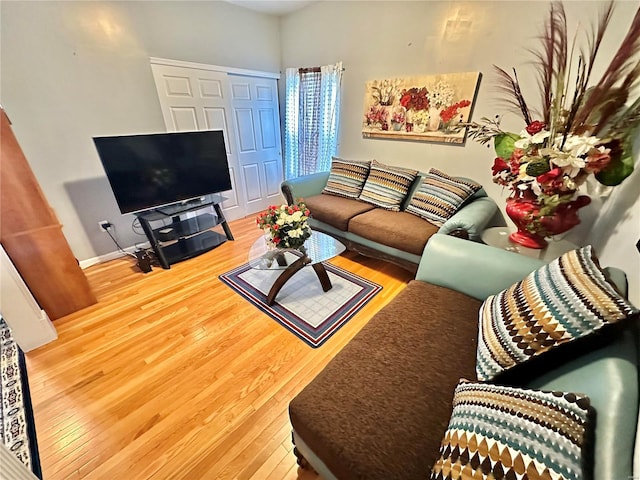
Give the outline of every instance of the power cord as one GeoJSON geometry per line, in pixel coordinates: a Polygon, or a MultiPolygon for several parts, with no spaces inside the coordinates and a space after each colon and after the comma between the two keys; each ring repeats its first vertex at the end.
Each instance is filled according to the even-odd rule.
{"type": "Polygon", "coordinates": [[[112,224],[108,222],[104,222],[102,225],[103,230],[108,234],[120,252],[128,256],[130,256],[137,259],[136,255],[126,251],[122,248],[116,239],[112,234],[110,230],[113,225],[112,224]]]}

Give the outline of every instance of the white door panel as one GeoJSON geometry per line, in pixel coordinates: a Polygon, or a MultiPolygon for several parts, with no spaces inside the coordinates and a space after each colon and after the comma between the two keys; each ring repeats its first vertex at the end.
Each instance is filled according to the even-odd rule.
{"type": "Polygon", "coordinates": [[[259,115],[260,125],[262,145],[261,145],[263,149],[272,149],[276,148],[276,144],[275,127],[273,123],[274,113],[272,109],[261,109],[258,111],[259,115]]]}
{"type": "Polygon", "coordinates": [[[252,164],[243,166],[244,180],[246,188],[245,196],[249,205],[253,204],[256,202],[261,202],[263,195],[262,196],[261,182],[260,165],[256,164],[252,164]]]}
{"type": "Polygon", "coordinates": [[[253,117],[251,109],[244,108],[235,110],[236,126],[238,134],[239,146],[239,152],[241,153],[256,152],[256,146],[253,117]]]}
{"type": "Polygon", "coordinates": [[[195,108],[183,107],[171,107],[172,130],[177,131],[191,131],[198,130],[197,114],[195,108]]]}
{"type": "Polygon", "coordinates": [[[281,166],[279,160],[273,160],[269,161],[265,161],[263,165],[265,170],[266,195],[268,198],[272,198],[280,194],[280,185],[282,180],[281,177],[280,168],[281,166]]]}
{"type": "Polygon", "coordinates": [[[273,101],[273,92],[271,88],[271,87],[264,85],[256,85],[256,96],[257,100],[267,101],[269,102],[273,101]]]}
{"type": "Polygon", "coordinates": [[[226,199],[221,204],[224,211],[231,210],[239,207],[239,203],[238,196],[236,195],[238,183],[236,179],[237,171],[232,168],[229,169],[230,173],[231,183],[232,189],[221,194],[226,199]]]}
{"type": "Polygon", "coordinates": [[[204,78],[198,78],[198,82],[199,86],[200,94],[202,98],[223,98],[223,85],[221,81],[216,79],[216,80],[204,78]]]}
{"type": "Polygon", "coordinates": [[[168,75],[164,77],[164,82],[166,95],[172,97],[193,97],[190,81],[188,77],[180,76],[174,76],[168,75]]]}
{"type": "Polygon", "coordinates": [[[232,100],[251,100],[250,87],[248,83],[232,83],[232,100]]]}
{"type": "Polygon", "coordinates": [[[266,76],[244,75],[233,69],[228,73],[201,65],[174,62],[171,66],[153,58],[151,65],[166,126],[168,131],[202,130],[220,130],[224,132],[232,186],[232,190],[222,193],[227,199],[221,204],[228,220],[244,217],[264,209],[279,200],[279,189],[283,177],[277,85],[277,79],[266,76]]]}

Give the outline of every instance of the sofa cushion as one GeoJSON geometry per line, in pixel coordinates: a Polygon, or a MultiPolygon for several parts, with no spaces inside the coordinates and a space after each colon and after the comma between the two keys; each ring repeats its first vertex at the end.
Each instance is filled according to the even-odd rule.
{"type": "Polygon", "coordinates": [[[405,212],[395,212],[377,208],[351,218],[348,225],[348,231],[378,243],[417,255],[421,255],[428,239],[438,231],[438,227],[420,218],[405,212]]]}
{"type": "Polygon", "coordinates": [[[360,194],[359,199],[385,209],[395,211],[399,211],[400,207],[417,175],[419,171],[409,169],[385,165],[374,160],[371,164],[369,175],[360,194]]]}
{"type": "Polygon", "coordinates": [[[425,478],[437,458],[439,446],[451,412],[452,393],[460,377],[473,375],[477,332],[477,312],[481,302],[452,290],[412,280],[397,297],[374,316],[367,324],[290,404],[290,418],[294,431],[339,479],[400,480],[425,478]]]}
{"type": "Polygon", "coordinates": [[[589,398],[581,394],[540,391],[462,381],[455,389],[451,419],[440,448],[440,456],[432,469],[431,480],[441,480],[445,478],[487,479],[492,478],[500,479],[535,478],[557,478],[577,480],[592,477],[592,459],[594,427],[594,412],[590,405],[589,398]],[[450,475],[453,469],[461,475],[450,475]]]}
{"type": "Polygon", "coordinates": [[[495,379],[499,374],[503,382],[507,378],[517,378],[519,382],[526,381],[529,373],[542,373],[549,367],[559,361],[564,362],[590,348],[593,342],[603,343],[605,334],[617,327],[624,320],[637,317],[639,311],[625,300],[608,280],[599,265],[590,245],[566,253],[548,264],[543,266],[507,289],[486,299],[480,311],[479,322],[479,343],[477,355],[477,379],[484,381],[495,379]]]}
{"type": "Polygon", "coordinates": [[[438,226],[442,226],[470,197],[482,187],[477,182],[451,177],[444,173],[432,168],[426,176],[422,177],[420,186],[413,195],[410,202],[406,208],[407,212],[417,215],[438,226]]]}
{"type": "Polygon", "coordinates": [[[330,174],[325,187],[321,193],[342,196],[347,198],[358,199],[369,173],[371,161],[351,161],[333,157],[331,165],[330,174]]]}
{"type": "Polygon", "coordinates": [[[347,231],[349,220],[355,216],[371,210],[375,208],[373,205],[360,201],[327,194],[321,194],[305,198],[304,201],[313,218],[343,231],[347,231]]]}

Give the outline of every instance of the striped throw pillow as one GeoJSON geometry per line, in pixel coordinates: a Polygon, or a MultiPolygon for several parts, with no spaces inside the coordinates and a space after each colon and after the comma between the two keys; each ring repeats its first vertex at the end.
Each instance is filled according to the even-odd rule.
{"type": "Polygon", "coordinates": [[[421,217],[435,225],[441,226],[452,216],[465,201],[481,188],[481,185],[469,180],[464,180],[451,177],[442,172],[432,168],[422,180],[421,186],[417,189],[405,211],[421,217]]]}
{"type": "Polygon", "coordinates": [[[431,472],[430,480],[459,479],[548,479],[581,480],[592,476],[593,464],[589,460],[592,454],[595,425],[595,416],[588,397],[581,394],[541,391],[461,381],[454,391],[453,411],[439,451],[439,455],[431,472]]]}
{"type": "Polygon", "coordinates": [[[371,166],[370,172],[358,199],[387,210],[395,211],[399,211],[400,207],[417,175],[419,171],[397,167],[388,166],[373,160],[371,166]]]}
{"type": "Polygon", "coordinates": [[[331,165],[330,174],[326,185],[322,193],[345,197],[347,198],[358,199],[369,173],[371,161],[351,161],[333,157],[331,165]]]}
{"type": "Polygon", "coordinates": [[[486,299],[480,308],[479,317],[479,333],[476,364],[477,379],[483,381],[494,380],[499,374],[503,382],[505,373],[518,374],[517,378],[523,378],[522,368],[527,366],[533,370],[532,361],[547,352],[547,356],[560,352],[564,361],[568,360],[569,350],[574,351],[589,337],[602,341],[593,334],[603,334],[621,321],[637,317],[639,310],[625,300],[607,279],[600,267],[590,245],[567,253],[540,268],[507,289],[486,299]]]}

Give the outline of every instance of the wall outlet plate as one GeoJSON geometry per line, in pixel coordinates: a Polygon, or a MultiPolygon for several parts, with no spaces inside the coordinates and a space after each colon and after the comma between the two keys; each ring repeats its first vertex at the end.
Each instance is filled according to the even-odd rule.
{"type": "Polygon", "coordinates": [[[105,232],[113,227],[112,223],[107,220],[103,220],[98,222],[99,229],[101,232],[105,232]]]}

